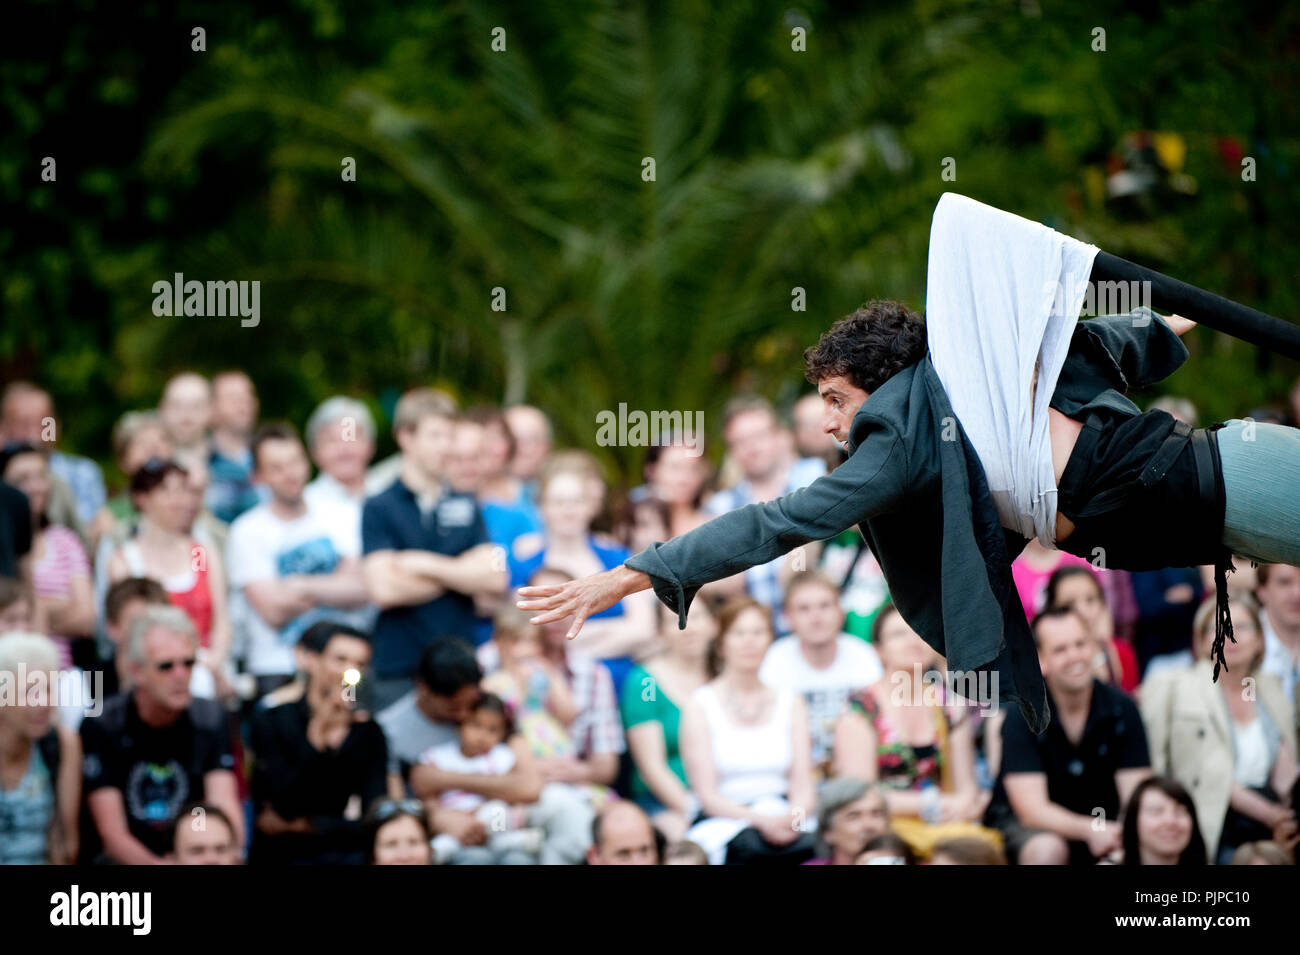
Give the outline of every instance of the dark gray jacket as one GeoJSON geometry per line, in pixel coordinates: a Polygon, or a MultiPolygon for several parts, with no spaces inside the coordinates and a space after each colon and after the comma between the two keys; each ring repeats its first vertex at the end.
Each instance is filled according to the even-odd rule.
{"type": "MultiPolygon", "coordinates": [[[[951,675],[996,673],[1000,699],[1017,702],[1029,726],[1038,733],[1048,725],[1046,694],[1029,625],[1013,585],[1010,566],[1029,541],[1000,525],[981,463],[955,415],[928,356],[890,378],[866,400],[851,422],[847,461],[803,489],[770,502],[751,505],[726,514],[666,543],[657,543],[626,561],[626,566],[649,574],[658,597],[678,614],[684,628],[687,609],[700,586],[777,557],[804,543],[830,538],[856,524],[882,567],[893,602],[906,622],[946,660],[951,675]]],[[[1071,417],[1093,407],[1129,416],[1140,412],[1122,393],[1166,376],[1188,357],[1177,337],[1154,313],[1136,312],[1078,323],[1051,405],[1071,417]]],[[[986,685],[977,678],[954,685],[986,685]]]]}

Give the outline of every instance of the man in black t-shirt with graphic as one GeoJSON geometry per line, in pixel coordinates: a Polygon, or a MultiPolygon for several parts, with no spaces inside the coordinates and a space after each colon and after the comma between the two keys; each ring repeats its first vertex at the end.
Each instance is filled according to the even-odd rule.
{"type": "Polygon", "coordinates": [[[223,706],[215,701],[191,699],[189,685],[198,647],[197,635],[187,614],[173,606],[150,606],[132,623],[125,648],[132,690],[108,699],[100,716],[82,721],[86,801],[101,853],[88,858],[125,864],[162,864],[172,848],[174,828],[180,811],[187,803],[200,801],[218,806],[234,821],[238,845],[243,846],[242,816],[232,756],[229,717],[223,706]]]}
{"type": "Polygon", "coordinates": [[[1135,786],[1151,773],[1146,736],[1138,708],[1127,695],[1096,680],[1092,674],[1098,647],[1085,622],[1072,610],[1062,608],[1043,611],[1034,620],[1032,628],[1046,685],[1052,718],[1043,735],[1032,735],[1019,709],[1008,709],[1002,732],[1001,770],[984,823],[1003,831],[1008,858],[1021,864],[1090,864],[1120,848],[1119,816],[1135,786]]]}

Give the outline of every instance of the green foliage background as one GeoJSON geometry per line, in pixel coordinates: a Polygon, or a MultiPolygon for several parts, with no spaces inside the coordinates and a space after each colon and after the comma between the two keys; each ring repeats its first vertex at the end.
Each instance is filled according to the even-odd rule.
{"type": "MultiPolygon", "coordinates": [[[[1298,8],[1261,2],[1063,4],[943,0],[880,3],[579,0],[523,3],[329,0],[109,3],[14,0],[2,49],[0,160],[0,375],[37,378],[55,393],[68,447],[107,460],[109,428],[122,410],[153,405],[169,373],[244,367],[259,385],[264,415],[302,422],[317,401],[342,390],[386,408],[405,386],[439,383],[469,402],[529,399],[551,412],[564,443],[592,447],[601,408],[703,409],[711,433],[727,395],[752,388],[787,401],[802,391],[800,352],[833,320],[869,298],[894,297],[922,307],[930,212],[949,188],[1042,222],[1103,248],[1290,320],[1298,316],[1298,8]],[[1183,136],[1192,191],[1159,190],[1121,208],[1103,201],[1098,185],[1122,135],[1140,128],[1183,136]],[[153,317],[151,283],[180,271],[189,279],[260,279],[262,321],[153,317]],[[1257,161],[1257,181],[1243,182],[1229,139],[1257,161]],[[43,157],[56,157],[58,182],[40,181],[43,157]],[[791,50],[791,29],[807,28],[807,52],[791,50]],[[508,312],[490,310],[493,287],[506,289],[508,312]],[[807,289],[807,311],[790,310],[793,287],[807,289]],[[357,181],[341,181],[341,160],[355,158],[357,181]],[[207,51],[191,50],[192,28],[206,29],[207,51]],[[642,181],[642,158],[656,159],[656,182],[642,181]],[[491,50],[493,28],[506,29],[506,52],[491,50]],[[945,156],[956,160],[956,182],[940,178],[945,156]],[[1106,30],[1106,52],[1093,51],[1093,28],[1106,30]]],[[[1193,360],[1164,387],[1195,399],[1206,422],[1281,400],[1298,367],[1202,327],[1188,336],[1193,360]]],[[[595,448],[623,478],[636,474],[639,452],[595,448]]]]}

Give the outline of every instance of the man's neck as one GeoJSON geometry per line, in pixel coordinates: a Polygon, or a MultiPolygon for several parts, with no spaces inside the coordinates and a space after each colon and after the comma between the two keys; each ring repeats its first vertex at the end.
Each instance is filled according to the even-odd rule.
{"type": "Polygon", "coordinates": [[[249,446],[249,434],[225,428],[219,428],[212,431],[212,444],[215,450],[225,458],[233,460],[241,458],[247,453],[249,446]]]}
{"type": "Polygon", "coordinates": [[[418,468],[409,455],[404,455],[399,477],[405,486],[417,496],[426,496],[439,497],[442,491],[442,481],[438,475],[432,475],[418,468]]]}
{"type": "Polygon", "coordinates": [[[1089,681],[1082,689],[1073,690],[1055,685],[1049,680],[1048,687],[1053,700],[1057,705],[1062,714],[1073,716],[1084,714],[1090,709],[1093,690],[1093,681],[1089,681]]]}
{"type": "Polygon", "coordinates": [[[139,718],[147,725],[154,728],[163,728],[176,722],[184,711],[175,710],[161,706],[149,698],[142,692],[137,691],[134,695],[134,700],[139,718]]]}
{"type": "Polygon", "coordinates": [[[282,520],[287,521],[295,520],[303,516],[307,510],[304,498],[300,495],[295,499],[286,499],[276,496],[272,496],[269,507],[273,515],[282,520]]]}
{"type": "Polygon", "coordinates": [[[838,640],[834,638],[821,644],[811,644],[801,638],[797,638],[797,644],[801,657],[815,670],[826,670],[832,667],[837,657],[838,645],[838,640]]]}
{"type": "Polygon", "coordinates": [[[344,481],[331,474],[325,473],[324,476],[339,486],[351,497],[363,497],[365,489],[365,473],[363,470],[353,479],[349,481],[344,481]]]}
{"type": "Polygon", "coordinates": [[[767,473],[761,476],[746,476],[751,492],[752,498],[758,502],[764,502],[772,500],[782,495],[788,482],[788,471],[783,462],[778,461],[767,473]]]}
{"type": "Polygon", "coordinates": [[[187,444],[174,444],[172,458],[178,460],[189,458],[201,458],[205,461],[213,448],[209,438],[205,436],[197,441],[187,444]]]}

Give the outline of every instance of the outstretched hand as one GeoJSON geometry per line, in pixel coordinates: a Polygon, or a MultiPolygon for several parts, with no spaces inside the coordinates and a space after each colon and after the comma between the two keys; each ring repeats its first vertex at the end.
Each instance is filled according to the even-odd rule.
{"type": "Polygon", "coordinates": [[[531,619],[532,624],[539,626],[574,616],[565,638],[572,639],[578,635],[584,622],[592,615],[612,606],[624,597],[650,587],[649,576],[621,565],[614,569],[557,585],[521,587],[516,607],[526,611],[543,611],[531,619]]]}

